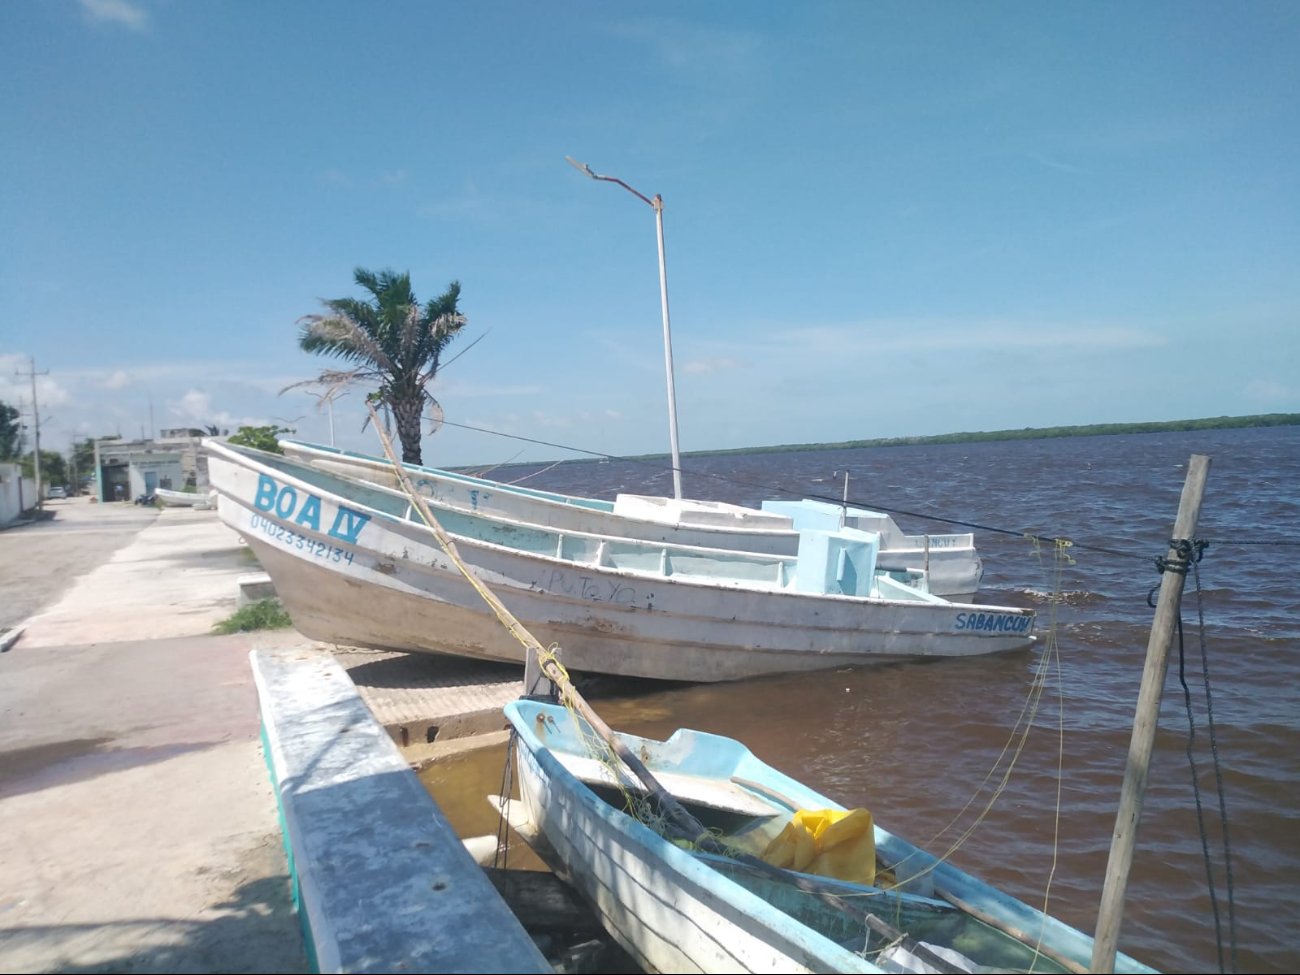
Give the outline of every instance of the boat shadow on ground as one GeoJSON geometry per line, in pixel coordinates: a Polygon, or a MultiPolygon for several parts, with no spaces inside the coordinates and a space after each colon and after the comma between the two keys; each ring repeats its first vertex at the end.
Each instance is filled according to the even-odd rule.
{"type": "MultiPolygon", "coordinates": [[[[482,661],[434,653],[415,653],[336,647],[333,654],[357,685],[377,689],[401,689],[519,682],[521,693],[524,674],[523,665],[492,661],[482,661]]],[[[575,686],[592,699],[633,697],[661,693],[694,685],[687,683],[579,672],[571,674],[575,686]]]]}
{"type": "Polygon", "coordinates": [[[451,686],[476,683],[490,684],[518,680],[522,688],[523,665],[473,660],[432,653],[416,653],[337,647],[334,655],[356,684],[374,688],[405,688],[435,686],[451,686]]]}

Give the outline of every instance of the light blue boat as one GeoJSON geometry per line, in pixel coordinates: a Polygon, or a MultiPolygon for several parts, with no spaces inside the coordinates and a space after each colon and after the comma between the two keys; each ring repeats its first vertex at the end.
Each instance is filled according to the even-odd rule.
{"type": "MultiPolygon", "coordinates": [[[[626,813],[627,796],[644,796],[646,789],[614,760],[603,760],[598,749],[607,748],[581,718],[560,706],[523,698],[504,709],[517,738],[518,778],[525,815],[512,814],[511,823],[542,846],[559,871],[590,900],[610,934],[649,972],[840,972],[937,971],[924,960],[933,951],[957,971],[1087,972],[1094,939],[1001,892],[874,824],[875,860],[899,881],[888,889],[786,872],[757,870],[734,859],[688,851],[626,813]],[[870,931],[859,915],[832,907],[784,878],[799,878],[872,914],[906,938],[892,939],[870,931]]],[[[846,810],[835,802],[761,762],[741,744],[729,738],[682,729],[665,741],[619,735],[660,784],[725,844],[751,853],[763,850],[799,810],[846,810]]],[[[1123,953],[1116,958],[1115,972],[1155,971],[1123,953]]]]}

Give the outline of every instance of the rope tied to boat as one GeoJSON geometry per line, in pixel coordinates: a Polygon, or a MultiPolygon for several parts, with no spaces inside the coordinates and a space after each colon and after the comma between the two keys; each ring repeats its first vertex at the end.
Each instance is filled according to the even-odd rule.
{"type": "MultiPolygon", "coordinates": [[[[558,688],[561,702],[575,719],[580,714],[604,744],[645,787],[647,800],[663,812],[665,833],[679,837],[703,850],[729,856],[736,852],[727,848],[674,797],[589,705],[571,681],[554,652],[543,647],[461,557],[453,541],[430,510],[426,500],[415,490],[397,457],[389,437],[380,423],[373,405],[368,403],[368,408],[384,449],[402,488],[443,550],[464,577],[480,594],[509,633],[537,658],[542,671],[558,688]]],[[[813,886],[805,878],[771,866],[757,857],[742,855],[739,861],[775,876],[835,908],[887,938],[903,938],[911,951],[940,973],[956,973],[962,970],[873,914],[863,911],[849,900],[813,886]]]]}

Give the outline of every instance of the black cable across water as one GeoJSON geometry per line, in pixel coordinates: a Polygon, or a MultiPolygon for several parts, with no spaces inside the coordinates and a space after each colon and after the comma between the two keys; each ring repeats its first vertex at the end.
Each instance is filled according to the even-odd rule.
{"type": "MultiPolygon", "coordinates": [[[[1008,529],[965,520],[955,519],[883,505],[868,499],[834,497],[801,492],[735,477],[708,472],[690,471],[691,477],[707,477],[732,486],[746,488],[763,492],[822,501],[837,505],[848,504],[880,511],[890,514],[922,519],[963,528],[1035,540],[1123,558],[1149,561],[1150,556],[1136,551],[1127,551],[1083,542],[1064,536],[1043,535],[1027,532],[1022,529],[1008,529]]],[[[557,443],[450,421],[443,418],[441,423],[461,429],[587,455],[593,458],[643,465],[657,469],[658,465],[644,459],[618,456],[557,443]]],[[[1216,539],[1215,544],[1267,544],[1284,546],[1291,545],[1300,546],[1300,540],[1276,540],[1225,541],[1216,539]]]]}

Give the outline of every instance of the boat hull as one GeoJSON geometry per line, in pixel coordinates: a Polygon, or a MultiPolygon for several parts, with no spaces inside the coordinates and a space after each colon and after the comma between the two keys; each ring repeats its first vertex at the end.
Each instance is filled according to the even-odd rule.
{"type": "Polygon", "coordinates": [[[685,973],[761,972],[790,973],[841,971],[875,972],[881,970],[825,939],[802,939],[777,936],[784,920],[776,917],[747,917],[717,893],[718,879],[680,850],[681,864],[665,863],[663,842],[648,829],[631,830],[606,822],[601,806],[584,800],[580,793],[556,785],[556,767],[544,768],[537,753],[521,749],[518,760],[520,790],[529,817],[546,838],[564,867],[565,879],[578,888],[600,917],[603,926],[646,972],[685,973]]]}
{"type": "MultiPolygon", "coordinates": [[[[516,735],[520,795],[531,827],[544,836],[565,874],[595,907],[608,931],[648,970],[718,972],[883,971],[875,962],[843,947],[848,921],[838,912],[813,928],[798,920],[818,913],[789,914],[641,823],[596,794],[576,769],[597,765],[587,751],[594,732],[563,708],[533,700],[518,700],[504,709],[516,735]]],[[[927,942],[947,949],[959,944],[987,971],[1061,971],[1066,964],[1086,971],[1093,939],[937,858],[877,825],[873,827],[878,860],[901,877],[926,886],[929,892],[919,899],[948,909],[930,929],[919,925],[911,931],[919,940],[947,931],[953,943],[927,942]],[[1019,931],[1025,942],[1003,932],[1019,931]]],[[[776,831],[798,809],[844,811],[844,807],[765,764],[732,738],[681,730],[664,742],[620,734],[624,744],[680,801],[752,813],[756,800],[769,806],[756,816],[761,830],[776,831]],[[742,801],[731,806],[730,796],[739,793],[742,801]]],[[[885,919],[900,916],[880,889],[840,883],[839,890],[885,919]]],[[[1115,972],[1147,973],[1153,970],[1123,953],[1116,958],[1115,972]]],[[[637,793],[638,785],[624,772],[624,789],[637,793]]],[[[608,766],[597,778],[610,782],[608,766]]]]}
{"type": "MultiPolygon", "coordinates": [[[[708,682],[927,657],[971,656],[1019,649],[1032,644],[1033,611],[957,604],[932,599],[911,601],[813,594],[754,583],[716,583],[681,575],[659,575],[599,565],[604,539],[544,532],[503,522],[491,528],[502,541],[557,550],[571,545],[595,553],[587,563],[456,534],[457,552],[527,630],[545,645],[559,645],[565,665],[572,670],[668,680],[708,682]]],[[[219,490],[219,516],[251,545],[296,626],[306,637],[338,644],[522,663],[524,652],[425,525],[396,517],[322,489],[328,474],[303,467],[317,482],[298,480],[285,471],[213,455],[209,460],[210,477],[219,490]]],[[[741,559],[735,553],[692,550],[690,559],[724,564],[741,559]]]]}
{"type": "Polygon", "coordinates": [[[201,493],[203,494],[176,491],[158,488],[154,492],[154,496],[162,505],[170,507],[211,507],[213,502],[208,492],[201,493]]]}

